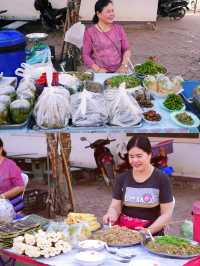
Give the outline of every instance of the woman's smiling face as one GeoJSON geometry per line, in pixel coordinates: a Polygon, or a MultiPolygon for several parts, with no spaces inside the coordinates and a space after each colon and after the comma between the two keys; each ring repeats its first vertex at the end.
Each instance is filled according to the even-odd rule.
{"type": "Polygon", "coordinates": [[[100,21],[101,23],[101,21],[106,24],[110,24],[113,23],[115,17],[114,8],[112,3],[110,3],[105,7],[103,8],[102,12],[97,12],[97,15],[100,21]]]}
{"type": "Polygon", "coordinates": [[[151,160],[151,154],[146,153],[146,152],[141,149],[137,147],[133,147],[133,148],[129,150],[128,154],[129,162],[132,167],[135,171],[139,171],[140,172],[144,171],[149,167],[151,160]]]}

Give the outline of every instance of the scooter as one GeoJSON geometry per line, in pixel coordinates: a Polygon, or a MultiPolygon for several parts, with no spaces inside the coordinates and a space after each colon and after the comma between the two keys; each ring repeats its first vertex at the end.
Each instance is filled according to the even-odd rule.
{"type": "Polygon", "coordinates": [[[186,10],[189,10],[188,6],[189,2],[189,0],[159,0],[158,7],[158,15],[164,17],[169,17],[175,19],[173,20],[178,20],[184,17],[186,13],[186,10]]]}
{"type": "Polygon", "coordinates": [[[34,5],[35,9],[39,11],[40,11],[40,16],[41,22],[44,28],[48,30],[60,29],[64,27],[66,16],[67,8],[56,9],[52,7],[51,3],[47,0],[35,0],[34,5]]]}
{"type": "Polygon", "coordinates": [[[97,166],[101,173],[107,186],[109,186],[113,187],[115,179],[115,164],[113,156],[109,149],[105,146],[107,145],[116,140],[114,139],[99,139],[91,143],[85,137],[81,137],[81,141],[86,141],[90,144],[84,148],[89,148],[94,149],[94,156],[97,166]]]}

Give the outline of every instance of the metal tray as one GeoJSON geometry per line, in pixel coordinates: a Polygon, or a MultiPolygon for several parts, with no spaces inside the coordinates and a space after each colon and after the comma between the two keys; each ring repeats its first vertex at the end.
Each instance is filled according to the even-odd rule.
{"type": "Polygon", "coordinates": [[[0,129],[5,129],[3,130],[12,129],[21,129],[27,126],[29,121],[29,117],[26,121],[20,124],[8,124],[0,125],[0,129]]]}
{"type": "MultiPolygon", "coordinates": [[[[167,258],[176,259],[189,259],[199,256],[200,254],[191,255],[185,256],[172,255],[165,253],[164,253],[153,251],[146,247],[146,244],[150,241],[152,240],[149,238],[147,239],[145,239],[142,243],[143,248],[150,253],[158,256],[167,258]]],[[[190,242],[196,244],[194,245],[199,245],[199,243],[194,241],[190,241],[190,242]]],[[[183,237],[182,239],[184,239],[183,237]]],[[[188,242],[188,239],[187,240],[188,242]]]]}

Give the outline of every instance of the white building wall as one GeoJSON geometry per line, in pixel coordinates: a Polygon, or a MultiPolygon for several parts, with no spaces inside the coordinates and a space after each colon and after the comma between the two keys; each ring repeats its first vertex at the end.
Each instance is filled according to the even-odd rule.
{"type": "MultiPolygon", "coordinates": [[[[169,165],[174,167],[176,175],[185,176],[195,177],[200,178],[200,138],[196,139],[174,139],[174,153],[169,155],[169,165]]],[[[81,136],[87,137],[90,142],[92,142],[99,138],[105,138],[107,137],[116,139],[116,141],[111,143],[109,147],[114,155],[116,160],[118,159],[116,155],[120,149],[119,150],[119,146],[123,146],[122,144],[127,142],[126,134],[86,134],[82,134],[76,133],[71,135],[72,143],[72,150],[71,154],[70,159],[73,165],[87,167],[91,168],[95,168],[95,161],[93,155],[93,150],[89,149],[84,149],[89,143],[80,141],[81,136]]],[[[8,134],[2,135],[1,133],[1,138],[3,139],[6,149],[9,154],[28,154],[36,156],[45,156],[47,153],[46,137],[45,134],[8,134]]],[[[158,142],[163,141],[163,138],[151,138],[152,145],[158,142]]]]}

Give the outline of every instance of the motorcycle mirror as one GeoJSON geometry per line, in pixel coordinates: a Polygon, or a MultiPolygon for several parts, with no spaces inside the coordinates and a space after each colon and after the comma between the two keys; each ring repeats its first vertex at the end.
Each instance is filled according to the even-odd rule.
{"type": "Polygon", "coordinates": [[[87,141],[86,137],[81,137],[80,140],[83,141],[87,141]]]}

